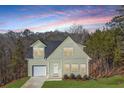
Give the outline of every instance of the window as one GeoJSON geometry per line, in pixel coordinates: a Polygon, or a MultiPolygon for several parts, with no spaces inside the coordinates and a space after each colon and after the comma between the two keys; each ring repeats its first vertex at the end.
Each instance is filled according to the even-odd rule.
{"type": "Polygon", "coordinates": [[[78,70],[78,64],[72,64],[71,67],[71,71],[73,72],[77,72],[78,70]]]}
{"type": "Polygon", "coordinates": [[[73,56],[73,48],[64,48],[64,56],[68,57],[69,56],[73,56]]]}
{"type": "Polygon", "coordinates": [[[64,71],[66,72],[70,72],[70,65],[68,64],[64,64],[64,71]]]}
{"type": "Polygon", "coordinates": [[[44,49],[42,48],[34,48],[33,52],[34,50],[34,57],[42,57],[44,54],[44,49]]]}
{"type": "Polygon", "coordinates": [[[80,64],[80,72],[84,74],[86,73],[86,64],[80,64]]]}

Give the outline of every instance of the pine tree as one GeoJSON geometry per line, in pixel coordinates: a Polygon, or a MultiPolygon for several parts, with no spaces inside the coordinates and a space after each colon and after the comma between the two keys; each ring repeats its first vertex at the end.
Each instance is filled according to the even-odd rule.
{"type": "Polygon", "coordinates": [[[20,78],[20,77],[24,76],[25,72],[24,68],[26,63],[25,57],[24,54],[24,47],[22,42],[21,39],[18,39],[16,43],[16,47],[12,57],[12,62],[14,66],[15,74],[16,78],[20,78]]]}

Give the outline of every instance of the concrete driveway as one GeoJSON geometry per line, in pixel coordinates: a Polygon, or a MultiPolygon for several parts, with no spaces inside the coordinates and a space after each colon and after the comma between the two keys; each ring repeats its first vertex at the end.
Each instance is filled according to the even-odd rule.
{"type": "Polygon", "coordinates": [[[41,88],[44,83],[44,82],[46,79],[46,77],[32,77],[21,87],[24,88],[41,88]]]}

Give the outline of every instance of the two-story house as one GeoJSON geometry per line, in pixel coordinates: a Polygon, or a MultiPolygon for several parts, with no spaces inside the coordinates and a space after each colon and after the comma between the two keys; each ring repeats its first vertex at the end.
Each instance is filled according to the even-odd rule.
{"type": "Polygon", "coordinates": [[[74,41],[69,36],[63,41],[52,41],[46,42],[44,43],[39,40],[34,43],[31,45],[32,49],[32,53],[33,53],[31,58],[28,58],[28,76],[45,76],[49,79],[62,79],[63,75],[67,74],[68,75],[72,73],[76,75],[80,74],[81,76],[88,75],[89,75],[89,70],[88,72],[89,66],[88,68],[88,63],[91,58],[83,51],[84,46],[80,44],[78,44],[74,41]]]}

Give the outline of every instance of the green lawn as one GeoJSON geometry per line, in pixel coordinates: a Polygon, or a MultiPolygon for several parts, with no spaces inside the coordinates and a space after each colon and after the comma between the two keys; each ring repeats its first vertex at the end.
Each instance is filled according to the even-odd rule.
{"type": "Polygon", "coordinates": [[[102,78],[98,80],[94,80],[84,81],[70,80],[55,81],[46,81],[43,86],[45,88],[124,88],[124,76],[112,76],[114,77],[106,78],[102,78]]]}
{"type": "Polygon", "coordinates": [[[19,88],[31,77],[26,77],[16,80],[13,81],[9,83],[2,87],[5,88],[19,88]]]}

